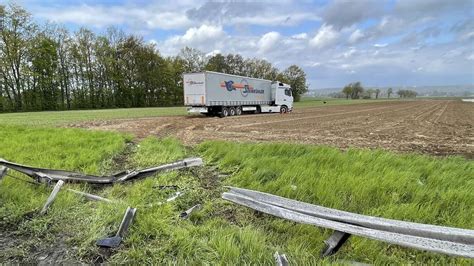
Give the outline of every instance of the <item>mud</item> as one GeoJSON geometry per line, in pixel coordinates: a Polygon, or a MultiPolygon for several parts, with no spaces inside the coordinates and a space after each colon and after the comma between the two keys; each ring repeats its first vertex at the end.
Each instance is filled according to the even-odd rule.
{"type": "Polygon", "coordinates": [[[92,121],[68,126],[102,130],[114,130],[133,134],[139,138],[144,138],[151,135],[160,137],[171,136],[177,137],[187,145],[194,145],[206,140],[253,141],[257,142],[268,141],[328,145],[346,149],[350,147],[379,148],[402,152],[417,152],[434,155],[460,155],[474,159],[474,104],[455,100],[417,100],[411,101],[378,102],[363,104],[315,107],[295,109],[292,114],[270,114],[246,115],[223,118],[212,118],[201,116],[182,116],[103,121],[92,121]]]}

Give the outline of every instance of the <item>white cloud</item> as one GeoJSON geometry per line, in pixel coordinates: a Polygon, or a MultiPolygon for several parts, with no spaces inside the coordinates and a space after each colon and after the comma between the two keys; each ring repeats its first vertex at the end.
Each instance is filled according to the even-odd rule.
{"type": "Polygon", "coordinates": [[[377,43],[373,45],[374,47],[379,48],[383,48],[388,46],[388,44],[386,43],[379,43],[381,44],[377,43]]]}
{"type": "Polygon", "coordinates": [[[291,38],[294,39],[299,40],[303,40],[308,38],[308,34],[306,33],[300,33],[298,34],[292,35],[291,38]]]}
{"type": "Polygon", "coordinates": [[[233,1],[225,2],[208,2],[200,5],[193,1],[161,0],[163,1],[150,1],[144,4],[138,4],[131,1],[124,1],[127,3],[114,5],[106,4],[67,4],[47,5],[33,4],[33,12],[35,16],[51,21],[62,23],[69,23],[84,26],[92,26],[101,28],[114,25],[126,25],[136,29],[145,27],[149,29],[184,29],[197,24],[209,24],[225,26],[248,25],[271,26],[295,26],[304,21],[313,21],[321,19],[308,9],[303,9],[289,1],[275,2],[271,4],[260,2],[233,1]]]}
{"type": "Polygon", "coordinates": [[[265,53],[271,51],[278,42],[279,41],[281,37],[280,33],[276,32],[272,31],[274,32],[269,32],[263,35],[258,42],[259,50],[260,53],[265,53]]]}
{"type": "Polygon", "coordinates": [[[223,53],[220,51],[222,50],[217,49],[213,50],[210,52],[204,55],[207,57],[211,57],[215,55],[223,53]]]}
{"type": "Polygon", "coordinates": [[[190,28],[182,35],[176,35],[166,40],[160,45],[158,47],[163,54],[168,55],[176,54],[180,49],[186,46],[196,48],[204,51],[208,51],[211,49],[215,50],[220,48],[225,42],[229,37],[226,33],[221,26],[202,25],[199,27],[194,27],[190,28]]]}
{"type": "Polygon", "coordinates": [[[185,27],[191,25],[192,23],[185,15],[175,12],[164,12],[160,13],[157,13],[150,16],[146,19],[146,23],[148,27],[148,28],[153,29],[159,28],[164,29],[173,29],[185,27]]]}
{"type": "Polygon", "coordinates": [[[343,58],[348,58],[352,56],[356,53],[357,50],[353,47],[350,47],[348,51],[344,52],[342,55],[343,58]]]}
{"type": "Polygon", "coordinates": [[[320,49],[336,43],[339,38],[340,34],[339,32],[334,30],[332,26],[324,24],[320,27],[320,28],[316,35],[311,39],[309,43],[312,47],[320,49]]]}
{"type": "Polygon", "coordinates": [[[359,29],[356,29],[350,36],[348,41],[350,42],[348,43],[355,43],[360,40],[365,36],[363,32],[359,29]]]}

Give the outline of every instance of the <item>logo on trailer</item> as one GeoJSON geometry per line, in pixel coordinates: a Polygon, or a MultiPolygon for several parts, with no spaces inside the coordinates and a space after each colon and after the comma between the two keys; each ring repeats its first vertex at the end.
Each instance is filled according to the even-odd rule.
{"type": "Polygon", "coordinates": [[[190,80],[185,82],[190,85],[201,85],[205,83],[201,81],[202,82],[199,82],[190,80]]]}
{"type": "Polygon", "coordinates": [[[230,92],[231,92],[238,89],[243,97],[247,97],[249,93],[254,93],[263,94],[264,90],[253,89],[255,88],[247,83],[249,82],[245,79],[242,79],[240,83],[236,83],[232,80],[226,81],[221,82],[220,86],[230,92]]]}

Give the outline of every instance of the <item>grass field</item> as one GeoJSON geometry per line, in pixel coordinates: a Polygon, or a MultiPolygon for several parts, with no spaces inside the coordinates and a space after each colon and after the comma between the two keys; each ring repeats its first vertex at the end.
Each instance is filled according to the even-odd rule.
{"type": "MultiPolygon", "coordinates": [[[[222,264],[260,264],[273,265],[273,252],[286,253],[293,264],[320,264],[319,253],[330,231],[263,215],[220,199],[224,184],[255,189],[325,206],[366,214],[411,221],[467,228],[473,228],[474,192],[474,162],[459,157],[437,158],[418,155],[401,155],[388,152],[353,149],[343,152],[335,148],[301,145],[273,144],[240,144],[222,141],[206,142],[194,147],[185,147],[173,138],[159,139],[150,137],[137,144],[130,143],[132,136],[109,132],[96,132],[77,129],[39,128],[19,126],[5,126],[0,129],[0,156],[8,160],[43,167],[54,167],[100,174],[155,165],[191,156],[202,156],[206,163],[205,167],[188,171],[172,172],[139,181],[102,188],[78,184],[66,184],[47,215],[41,216],[36,214],[51,191],[50,187],[28,184],[16,179],[28,177],[11,172],[16,178],[7,176],[0,183],[0,227],[4,230],[0,237],[0,262],[35,262],[46,254],[48,263],[65,261],[100,262],[105,259],[111,263],[222,264]],[[126,206],[138,207],[137,218],[122,246],[107,257],[94,245],[97,239],[115,234],[126,206]],[[95,193],[120,202],[114,205],[86,201],[63,189],[72,188],[95,193]],[[159,190],[157,185],[178,185],[185,194],[172,203],[157,205],[173,194],[173,190],[159,190]],[[179,213],[198,203],[204,206],[188,220],[178,218],[179,213]]],[[[412,250],[353,236],[337,255],[323,262],[347,260],[379,264],[406,263],[427,264],[470,264],[468,260],[412,250]]]]}
{"type": "Polygon", "coordinates": [[[3,124],[28,125],[38,126],[51,125],[61,125],[65,124],[85,121],[100,120],[125,119],[140,118],[163,116],[185,115],[186,111],[185,107],[157,107],[155,108],[140,108],[118,109],[81,110],[65,111],[28,112],[8,113],[0,114],[0,123],[3,124]]]}
{"type": "MultiPolygon", "coordinates": [[[[154,108],[140,108],[118,109],[90,110],[59,111],[37,112],[25,112],[0,114],[0,124],[18,125],[51,126],[61,125],[86,121],[101,120],[126,119],[154,117],[164,116],[185,115],[187,114],[185,107],[158,107],[154,108]]],[[[301,102],[295,103],[295,108],[301,108],[322,106],[329,105],[335,105],[358,104],[370,102],[385,101],[383,100],[357,100],[335,99],[304,97],[301,102]]]]}

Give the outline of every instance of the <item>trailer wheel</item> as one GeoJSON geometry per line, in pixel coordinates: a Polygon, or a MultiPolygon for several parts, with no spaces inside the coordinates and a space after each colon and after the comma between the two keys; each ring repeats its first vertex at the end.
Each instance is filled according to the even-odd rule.
{"type": "Polygon", "coordinates": [[[242,108],[240,107],[236,107],[236,115],[239,116],[242,114],[242,108]]]}
{"type": "Polygon", "coordinates": [[[229,115],[231,116],[235,116],[236,115],[236,111],[234,107],[230,107],[229,110],[229,115]]]}
{"type": "Polygon", "coordinates": [[[288,112],[288,108],[286,106],[282,106],[280,110],[280,113],[283,114],[287,113],[288,112]]]}
{"type": "Polygon", "coordinates": [[[229,109],[227,107],[223,107],[220,115],[221,118],[226,117],[229,115],[229,109]]]}

